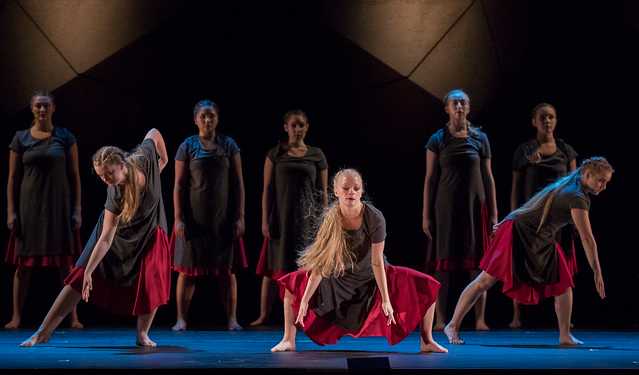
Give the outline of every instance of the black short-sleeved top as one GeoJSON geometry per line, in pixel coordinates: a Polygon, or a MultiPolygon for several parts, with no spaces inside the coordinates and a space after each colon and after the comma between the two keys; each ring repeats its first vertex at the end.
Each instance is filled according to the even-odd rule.
{"type": "Polygon", "coordinates": [[[518,200],[518,204],[524,203],[545,186],[566,175],[570,172],[570,164],[578,155],[572,146],[560,139],[556,139],[556,152],[550,155],[544,155],[539,162],[530,162],[529,157],[541,146],[535,138],[518,146],[513,156],[512,170],[522,173],[521,188],[518,200]]]}
{"type": "Polygon", "coordinates": [[[569,224],[574,224],[571,215],[571,209],[577,209],[590,210],[590,199],[578,178],[559,190],[553,200],[548,215],[539,231],[537,231],[543,212],[543,207],[524,213],[511,213],[508,218],[513,220],[513,259],[515,275],[522,281],[538,284],[546,284],[556,282],[558,278],[557,254],[555,246],[557,233],[569,224]]]}
{"type": "Polygon", "coordinates": [[[365,202],[363,206],[363,218],[361,227],[355,230],[346,230],[347,246],[355,257],[354,268],[348,268],[341,277],[323,278],[311,302],[311,306],[316,314],[331,321],[335,324],[344,328],[354,330],[358,329],[365,320],[370,309],[377,288],[371,262],[372,244],[383,242],[386,237],[386,224],[383,214],[370,203],[365,202]]]}

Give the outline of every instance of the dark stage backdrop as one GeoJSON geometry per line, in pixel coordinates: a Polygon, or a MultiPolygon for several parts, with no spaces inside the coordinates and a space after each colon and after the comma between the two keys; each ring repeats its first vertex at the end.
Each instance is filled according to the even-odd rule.
{"type": "MultiPolygon", "coordinates": [[[[426,86],[428,71],[398,71],[341,33],[331,20],[344,16],[334,2],[279,2],[275,5],[252,2],[190,2],[178,5],[168,2],[141,37],[125,40],[123,48],[97,55],[97,66],[82,60],[76,72],[54,91],[58,101],[53,123],[69,128],[78,137],[83,193],[83,239],[88,238],[105,200],[105,186],[92,174],[90,156],[101,145],[112,144],[128,149],[140,142],[148,128],[156,127],[163,133],[171,160],[182,140],[197,131],[191,117],[194,103],[208,97],[220,105],[220,131],[233,137],[241,147],[246,187],[246,242],[251,266],[239,274],[239,319],[245,325],[258,314],[259,279],[253,274],[261,241],[259,217],[262,168],[266,151],[284,137],[281,117],[288,109],[301,108],[308,113],[311,125],[307,143],[321,147],[328,158],[331,174],[341,167],[354,167],[362,171],[368,196],[386,215],[388,231],[386,252],[391,263],[423,269],[426,243],[420,227],[426,139],[446,122],[439,91],[457,86],[470,88],[473,122],[482,126],[491,139],[501,219],[508,211],[512,153],[517,145],[533,135],[529,113],[536,102],[552,102],[559,111],[558,135],[574,146],[581,156],[606,155],[617,170],[606,192],[593,199],[591,217],[606,281],[608,298],[602,302],[597,296],[583,251],[578,247],[580,272],[576,279],[574,318],[577,327],[637,328],[639,311],[635,287],[639,281],[635,222],[636,206],[630,181],[634,163],[637,60],[633,52],[639,32],[637,5],[618,2],[581,3],[546,1],[467,1],[467,6],[482,6],[495,43],[507,46],[496,49],[496,71],[486,85],[473,85],[472,70],[485,63],[472,42],[451,47],[471,51],[460,66],[458,58],[435,90],[426,86]]],[[[44,271],[34,275],[25,311],[25,324],[35,326],[42,318],[59,290],[56,273],[44,271]]],[[[28,95],[16,88],[14,94],[3,92],[0,139],[7,146],[15,131],[29,126],[28,95]]],[[[196,325],[223,325],[224,316],[214,280],[201,280],[193,302],[192,319],[196,325]]],[[[496,288],[490,292],[486,319],[495,327],[505,327],[510,316],[510,303],[496,288]]],[[[81,319],[89,325],[133,322],[132,318],[118,318],[83,303],[80,307],[81,319]]],[[[9,320],[12,270],[3,264],[0,280],[0,320],[9,320]]],[[[551,302],[524,311],[524,318],[530,325],[555,326],[551,302]]],[[[162,176],[167,213],[171,224],[173,168],[171,163],[162,176]]],[[[15,82],[15,74],[44,74],[49,67],[45,63],[20,70],[2,70],[5,82],[15,82]]],[[[159,310],[156,325],[169,325],[175,318],[174,291],[170,305],[159,310]]],[[[18,6],[28,8],[31,2],[8,0],[0,3],[3,13],[18,6]]],[[[2,185],[6,188],[7,152],[1,154],[2,185]]],[[[378,32],[383,32],[385,16],[366,21],[376,23],[378,32]]],[[[115,16],[112,30],[131,27],[115,16]]],[[[141,22],[154,16],[153,9],[139,15],[141,22]]],[[[5,225],[0,232],[3,247],[8,234],[5,225]]],[[[11,49],[4,48],[3,59],[11,59],[11,49]]],[[[5,44],[15,36],[2,35],[5,44]]],[[[6,215],[6,201],[2,201],[2,215],[6,215]]],[[[22,66],[31,64],[23,57],[22,66]]]]}

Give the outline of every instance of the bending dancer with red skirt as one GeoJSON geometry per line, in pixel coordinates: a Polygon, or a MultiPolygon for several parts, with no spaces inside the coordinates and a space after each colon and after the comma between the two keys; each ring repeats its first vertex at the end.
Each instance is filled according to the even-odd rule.
{"type": "Polygon", "coordinates": [[[589,220],[590,195],[597,195],[605,189],[614,172],[607,160],[601,157],[593,157],[583,161],[581,166],[571,173],[544,188],[521,207],[508,215],[498,226],[491,244],[480,265],[482,272],[464,290],[458,301],[453,317],[444,330],[452,344],[462,344],[463,340],[459,336],[459,328],[464,317],[477,298],[498,281],[503,282],[503,293],[522,304],[537,304],[541,298],[554,296],[556,313],[559,327],[559,342],[563,345],[577,345],[583,343],[570,334],[570,320],[572,309],[572,274],[564,254],[556,242],[556,234],[571,222],[575,224],[594,277],[596,289],[601,299],[605,298],[604,283],[598,257],[598,251],[589,220]]]}
{"type": "Polygon", "coordinates": [[[299,270],[285,275],[277,281],[284,301],[285,326],[283,339],[271,349],[272,352],[291,351],[296,350],[296,331],[299,326],[317,345],[333,344],[345,334],[354,337],[383,336],[392,345],[402,341],[420,324],[420,352],[448,352],[432,338],[432,325],[439,283],[431,277],[408,268],[393,266],[387,263],[383,253],[386,234],[385,218],[371,203],[361,201],[363,186],[361,175],[352,168],[338,171],[333,180],[334,193],[339,200],[326,210],[313,243],[302,252],[298,260],[299,270]]]}
{"type": "Polygon", "coordinates": [[[161,189],[160,173],[168,161],[164,141],[159,131],[151,129],[141,144],[129,154],[114,146],[101,147],[93,156],[93,165],[96,173],[108,186],[105,207],[92,234],[75,266],[65,281],[66,285],[58,296],[39,328],[22,346],[31,346],[46,342],[65,316],[74,308],[81,299],[88,302],[90,295],[93,302],[114,312],[137,315],[137,335],[136,344],[140,346],[157,346],[147,335],[158,306],[168,303],[170,288],[170,256],[166,231],[166,221],[161,189]]]}

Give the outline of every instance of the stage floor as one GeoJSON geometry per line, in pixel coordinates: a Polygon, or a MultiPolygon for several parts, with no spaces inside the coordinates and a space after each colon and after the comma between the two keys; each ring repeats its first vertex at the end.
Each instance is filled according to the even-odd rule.
{"type": "MultiPolygon", "coordinates": [[[[175,333],[167,329],[153,329],[150,336],[160,345],[156,348],[146,349],[134,346],[134,328],[97,328],[80,331],[59,329],[48,343],[32,348],[21,348],[17,345],[31,334],[30,330],[0,331],[0,368],[0,372],[41,369],[67,372],[85,369],[122,369],[129,373],[144,369],[162,369],[199,370],[216,368],[230,370],[275,368],[289,372],[345,371],[349,368],[347,359],[352,367],[383,366],[387,358],[392,370],[413,370],[431,369],[430,374],[440,372],[491,372],[509,369],[509,373],[549,369],[563,373],[565,369],[594,372],[639,372],[639,331],[574,331],[575,336],[586,342],[583,346],[568,348],[556,345],[557,333],[553,331],[500,330],[487,332],[462,332],[467,344],[458,346],[448,345],[449,354],[417,354],[418,336],[416,332],[399,344],[390,347],[383,338],[342,339],[338,345],[321,347],[313,343],[303,334],[298,334],[298,352],[273,354],[268,351],[282,337],[279,330],[246,330],[237,332],[215,331],[190,331],[175,333]]],[[[442,344],[446,342],[444,335],[437,331],[434,336],[442,344]]]]}

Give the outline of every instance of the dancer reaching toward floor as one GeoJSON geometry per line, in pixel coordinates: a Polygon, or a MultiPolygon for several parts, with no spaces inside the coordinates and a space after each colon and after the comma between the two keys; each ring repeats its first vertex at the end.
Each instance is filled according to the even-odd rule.
{"type": "Polygon", "coordinates": [[[604,282],[598,256],[598,249],[591,229],[589,217],[590,200],[589,195],[597,195],[605,189],[612,176],[613,169],[606,159],[601,157],[593,157],[583,161],[578,169],[544,188],[521,207],[511,213],[498,226],[491,244],[480,265],[483,271],[464,290],[458,301],[453,317],[444,330],[451,343],[462,344],[463,340],[459,336],[459,329],[464,317],[478,297],[498,281],[504,282],[502,291],[509,297],[523,304],[537,304],[541,298],[554,296],[559,330],[559,344],[572,345],[583,344],[570,333],[573,279],[566,258],[556,242],[556,232],[573,222],[576,227],[590,266],[593,271],[596,290],[601,298],[605,298],[604,282]]]}
{"type": "Polygon", "coordinates": [[[383,253],[386,234],[386,224],[382,213],[370,203],[361,201],[363,182],[360,174],[351,168],[338,171],[333,180],[333,189],[338,201],[329,207],[325,212],[314,242],[302,252],[297,262],[301,268],[277,280],[283,297],[285,322],[283,339],[270,350],[275,352],[296,350],[296,332],[298,327],[319,345],[334,344],[341,336],[348,335],[355,337],[384,336],[391,345],[398,343],[420,325],[420,352],[447,352],[432,338],[432,325],[439,283],[431,277],[408,268],[393,266],[387,263],[383,253]]]}
{"type": "Polygon", "coordinates": [[[65,281],[65,285],[38,329],[22,346],[31,346],[48,341],[54,330],[80,300],[91,301],[114,312],[137,315],[136,344],[142,346],[157,346],[148,335],[157,307],[168,302],[170,291],[170,256],[166,231],[166,222],[159,174],[168,161],[163,139],[159,131],[151,129],[138,147],[129,154],[114,146],[101,147],[93,156],[93,166],[96,173],[104,183],[108,185],[105,207],[92,234],[75,266],[65,281]]]}

